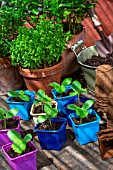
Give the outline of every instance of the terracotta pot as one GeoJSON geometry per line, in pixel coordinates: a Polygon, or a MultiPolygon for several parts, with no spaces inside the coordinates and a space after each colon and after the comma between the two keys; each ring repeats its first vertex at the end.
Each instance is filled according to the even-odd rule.
{"type": "MultiPolygon", "coordinates": [[[[80,66],[78,62],[77,63],[77,59],[74,53],[71,49],[72,45],[73,45],[79,41],[80,40],[84,40],[85,38],[85,29],[83,29],[83,31],[77,35],[76,35],[71,39],[69,40],[69,44],[66,46],[69,47],[65,50],[64,51],[62,54],[62,56],[64,59],[64,67],[62,71],[62,78],[71,76],[75,71],[79,69],[80,66]]],[[[81,51],[83,46],[81,46],[77,48],[76,52],[77,54],[81,51]]]]}
{"type": "Polygon", "coordinates": [[[104,129],[106,130],[101,130],[98,134],[99,148],[99,149],[101,153],[102,159],[105,160],[113,157],[113,130],[111,129],[104,129]]]}
{"type": "Polygon", "coordinates": [[[11,65],[11,62],[9,58],[7,57],[2,57],[4,58],[0,58],[0,95],[1,95],[7,94],[8,91],[13,90],[17,90],[21,88],[23,84],[23,79],[21,75],[19,73],[18,68],[11,65]]]}
{"type": "Polygon", "coordinates": [[[61,61],[61,62],[51,67],[46,68],[44,69],[40,69],[34,70],[24,69],[20,67],[19,68],[20,73],[23,77],[27,87],[29,90],[37,92],[39,89],[43,89],[48,96],[52,97],[52,95],[51,91],[52,87],[49,86],[49,83],[54,82],[60,83],[61,73],[61,72],[63,68],[63,57],[61,61]]]}

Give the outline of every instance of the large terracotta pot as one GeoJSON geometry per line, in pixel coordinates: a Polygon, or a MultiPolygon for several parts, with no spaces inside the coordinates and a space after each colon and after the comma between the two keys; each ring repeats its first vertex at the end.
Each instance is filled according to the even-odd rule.
{"type": "Polygon", "coordinates": [[[23,84],[23,79],[21,75],[19,73],[18,68],[11,65],[11,62],[9,58],[7,57],[3,57],[5,58],[0,58],[0,95],[3,95],[7,94],[8,91],[13,90],[17,90],[21,88],[23,84]]]}
{"type": "Polygon", "coordinates": [[[28,89],[36,92],[40,89],[43,89],[47,95],[51,96],[52,98],[52,94],[51,92],[52,86],[51,88],[48,84],[52,82],[55,82],[60,83],[61,73],[61,72],[63,68],[63,57],[61,61],[61,62],[51,67],[46,68],[44,69],[40,69],[34,70],[24,69],[20,67],[19,68],[20,73],[23,77],[25,82],[28,89]]]}
{"type": "MultiPolygon", "coordinates": [[[[63,78],[71,76],[75,71],[79,69],[80,66],[78,62],[77,63],[77,59],[74,53],[71,49],[72,45],[73,45],[79,41],[82,40],[86,39],[85,38],[85,29],[83,29],[83,31],[77,35],[76,35],[69,40],[69,44],[67,46],[67,50],[66,48],[62,54],[63,59],[64,57],[64,67],[62,71],[62,76],[61,74],[62,78],[63,78]]],[[[79,46],[76,50],[77,55],[82,49],[83,46],[81,46],[83,45],[79,46]]]]}

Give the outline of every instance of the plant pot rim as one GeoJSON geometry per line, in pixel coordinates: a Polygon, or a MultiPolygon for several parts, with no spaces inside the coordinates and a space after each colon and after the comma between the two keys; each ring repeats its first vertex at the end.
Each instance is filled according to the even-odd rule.
{"type": "Polygon", "coordinates": [[[34,144],[34,143],[30,141],[31,142],[27,142],[30,143],[35,149],[35,150],[25,154],[17,156],[18,157],[12,158],[10,157],[5,150],[7,147],[10,147],[10,149],[12,144],[10,143],[7,144],[2,146],[2,150],[8,158],[12,161],[19,159],[17,158],[22,158],[26,156],[27,155],[31,155],[32,153],[36,153],[38,150],[34,144]]]}
{"type": "MultiPolygon", "coordinates": [[[[19,128],[20,126],[20,116],[15,116],[12,118],[17,118],[19,120],[18,125],[16,128],[13,128],[0,130],[0,132],[5,133],[10,130],[14,129],[15,130],[19,128]]],[[[9,117],[8,119],[10,119],[9,117]]],[[[2,121],[1,119],[0,121],[2,121]]]]}
{"type": "Polygon", "coordinates": [[[64,61],[63,57],[61,57],[61,61],[57,64],[53,66],[42,69],[35,69],[37,70],[33,69],[32,70],[28,69],[25,69],[19,66],[18,66],[20,74],[24,77],[34,78],[41,77],[46,77],[51,75],[49,74],[52,74],[53,75],[53,71],[56,70],[56,72],[54,72],[54,74],[55,74],[60,71],[62,71],[63,65],[63,59],[64,61]],[[57,68],[57,67],[61,67],[60,68],[58,71],[57,68]],[[50,72],[51,69],[51,73],[50,72]]]}
{"type": "Polygon", "coordinates": [[[67,121],[66,118],[62,118],[58,117],[60,118],[57,117],[55,118],[50,119],[53,120],[57,120],[59,121],[57,122],[62,121],[62,123],[59,129],[57,130],[37,130],[37,127],[41,125],[40,124],[36,124],[34,128],[34,131],[40,133],[55,133],[59,132],[62,128],[64,124],[66,124],[67,121]]]}
{"type": "Polygon", "coordinates": [[[99,122],[100,121],[100,117],[98,115],[95,111],[96,110],[90,109],[88,110],[89,114],[90,114],[94,113],[96,117],[96,120],[95,120],[91,122],[86,123],[77,125],[78,124],[74,123],[73,119],[72,121],[72,116],[76,115],[75,114],[75,113],[70,114],[69,117],[74,125],[78,128],[79,127],[87,126],[92,124],[95,123],[99,122]]]}

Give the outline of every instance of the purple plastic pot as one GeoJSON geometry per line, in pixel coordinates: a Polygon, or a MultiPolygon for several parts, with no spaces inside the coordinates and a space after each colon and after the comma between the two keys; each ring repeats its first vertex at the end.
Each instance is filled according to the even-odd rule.
{"type": "MultiPolygon", "coordinates": [[[[0,130],[0,148],[4,145],[9,144],[7,143],[11,143],[11,141],[8,137],[7,134],[8,130],[12,130],[10,129],[3,129],[5,130],[0,130]]],[[[15,130],[20,133],[21,133],[20,122],[20,116],[14,116],[13,118],[14,120],[18,119],[19,120],[17,128],[12,129],[15,130]]],[[[3,121],[1,120],[0,120],[1,123],[3,121]]]]}
{"type": "Polygon", "coordinates": [[[10,151],[11,147],[11,143],[3,146],[2,149],[6,156],[8,162],[12,169],[13,170],[37,170],[37,166],[36,153],[38,149],[36,148],[34,144],[30,141],[29,143],[28,143],[31,148],[33,148],[33,151],[30,152],[23,155],[17,156],[19,157],[13,158],[9,157],[9,154],[8,156],[7,151],[10,151]]]}

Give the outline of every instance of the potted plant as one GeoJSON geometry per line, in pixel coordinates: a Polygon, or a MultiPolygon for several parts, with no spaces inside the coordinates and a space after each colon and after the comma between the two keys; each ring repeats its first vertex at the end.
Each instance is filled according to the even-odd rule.
{"type": "Polygon", "coordinates": [[[37,121],[38,124],[34,127],[34,130],[38,136],[38,137],[40,144],[41,148],[47,150],[61,150],[61,149],[63,145],[66,141],[66,119],[64,118],[56,117],[58,113],[58,111],[57,109],[52,107],[51,103],[46,103],[44,106],[44,111],[46,114],[47,115],[42,115],[38,116],[37,121]]]}
{"type": "MultiPolygon", "coordinates": [[[[84,19],[90,17],[88,13],[88,9],[95,8],[97,1],[95,0],[91,0],[90,2],[85,0],[79,0],[75,1],[71,0],[63,0],[55,2],[50,0],[45,0],[41,6],[42,10],[42,11],[48,18],[53,19],[57,22],[61,22],[59,23],[63,24],[63,28],[64,32],[65,32],[70,30],[72,35],[73,35],[72,38],[69,39],[69,43],[66,50],[65,49],[62,55],[64,59],[64,67],[62,73],[62,77],[68,77],[73,73],[79,68],[79,65],[74,54],[71,50],[71,46],[80,40],[84,40],[85,38],[85,31],[83,28],[83,27],[82,23],[84,19]]],[[[82,48],[81,47],[77,49],[77,53],[79,53],[82,48]]]]}
{"type": "Polygon", "coordinates": [[[23,75],[25,81],[28,89],[32,90],[37,92],[39,89],[43,89],[47,95],[51,95],[51,88],[47,85],[50,83],[54,81],[58,82],[59,83],[60,81],[61,73],[63,66],[63,60],[61,56],[62,51],[65,47],[66,41],[70,34],[68,33],[64,34],[63,31],[61,24],[55,23],[52,21],[45,19],[41,16],[40,20],[35,28],[28,29],[24,27],[20,27],[18,33],[17,39],[12,42],[11,52],[11,56],[12,64],[15,65],[19,65],[19,70],[21,75],[23,75]]]}
{"type": "Polygon", "coordinates": [[[46,113],[44,111],[44,105],[48,102],[49,102],[53,105],[51,106],[57,108],[57,102],[53,100],[47,95],[45,94],[44,90],[41,89],[37,91],[36,95],[36,99],[33,104],[31,108],[30,114],[32,115],[30,116],[33,116],[34,123],[37,124],[37,120],[36,122],[38,116],[41,115],[46,115],[46,113]]]}
{"type": "Polygon", "coordinates": [[[9,164],[13,170],[21,170],[26,168],[27,169],[33,170],[37,170],[37,164],[36,155],[37,149],[33,143],[31,142],[32,136],[31,134],[28,134],[22,139],[21,135],[16,131],[14,130],[9,130],[7,133],[7,134],[9,138],[13,143],[12,144],[10,143],[6,145],[3,146],[2,149],[6,156],[7,160],[9,164]]]}
{"type": "MultiPolygon", "coordinates": [[[[82,86],[80,82],[76,80],[72,82],[72,89],[73,91],[69,93],[69,96],[75,96],[75,97],[70,99],[64,106],[64,113],[67,119],[69,126],[71,126],[71,123],[69,117],[70,114],[74,112],[73,111],[69,109],[68,110],[68,106],[67,108],[68,104],[74,104],[80,107],[82,106],[85,101],[89,100],[89,98],[83,97],[81,97],[82,92],[83,93],[87,93],[87,89],[82,88],[82,86]]],[[[91,107],[92,109],[92,106],[91,107]]]]}
{"type": "Polygon", "coordinates": [[[29,120],[32,116],[30,114],[30,110],[35,98],[35,92],[27,90],[23,91],[25,90],[19,90],[17,91],[9,91],[8,94],[9,97],[8,98],[6,101],[8,104],[11,110],[11,108],[18,108],[19,110],[18,114],[21,118],[21,119],[25,120],[29,120]]]}
{"type": "Polygon", "coordinates": [[[1,6],[0,7],[0,78],[1,76],[0,83],[0,95],[7,94],[8,91],[12,90],[16,90],[21,88],[23,84],[23,80],[21,75],[19,74],[18,69],[17,67],[12,66],[10,58],[9,59],[10,53],[10,48],[12,44],[12,39],[15,39],[16,37],[19,23],[19,19],[16,19],[20,17],[18,13],[17,13],[15,8],[11,7],[9,8],[7,3],[5,6],[5,4],[1,6]]]}
{"type": "Polygon", "coordinates": [[[11,142],[8,137],[7,134],[7,133],[9,129],[14,129],[18,131],[19,133],[21,132],[20,125],[20,117],[18,116],[14,116],[18,113],[18,109],[16,108],[12,108],[12,109],[8,111],[2,108],[0,108],[0,148],[4,145],[11,142]]]}
{"type": "Polygon", "coordinates": [[[58,110],[61,116],[64,116],[64,111],[65,113],[64,109],[64,105],[72,98],[73,98],[73,96],[69,96],[69,94],[72,90],[72,85],[71,87],[72,79],[73,78],[66,78],[60,83],[62,84],[56,83],[58,82],[53,82],[48,85],[53,87],[52,92],[55,102],[56,100],[58,104],[58,110]]]}
{"type": "Polygon", "coordinates": [[[98,140],[97,133],[98,131],[99,133],[99,123],[100,119],[96,112],[92,109],[88,109],[93,105],[94,101],[95,100],[88,100],[81,106],[83,107],[76,106],[78,105],[70,104],[69,103],[68,108],[74,111],[75,113],[70,114],[69,117],[69,118],[71,122],[73,131],[74,131],[75,137],[79,144],[81,145],[86,144],[90,142],[94,142],[98,140]]]}

